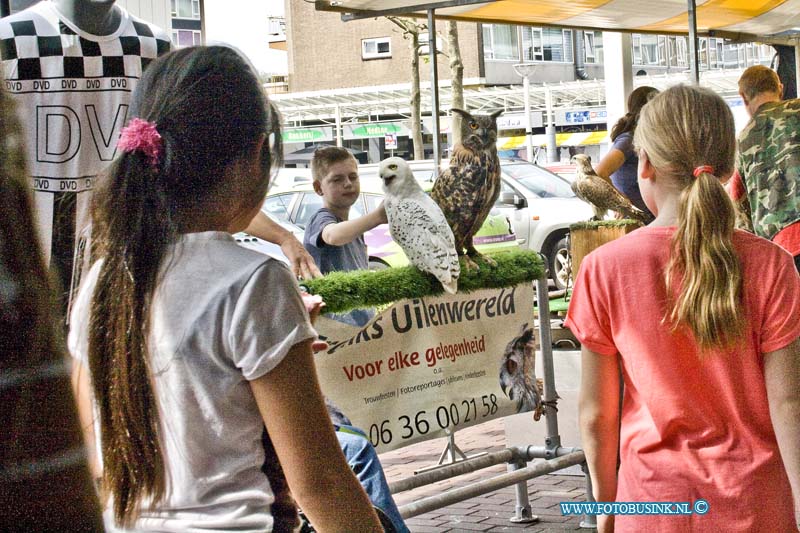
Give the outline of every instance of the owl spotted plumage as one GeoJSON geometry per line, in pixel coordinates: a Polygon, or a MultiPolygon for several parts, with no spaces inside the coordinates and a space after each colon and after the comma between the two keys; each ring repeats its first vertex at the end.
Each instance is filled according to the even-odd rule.
{"type": "Polygon", "coordinates": [[[435,181],[431,195],[444,214],[455,238],[455,246],[459,256],[466,254],[464,266],[468,269],[478,268],[471,258],[479,257],[491,264],[495,263],[490,259],[482,256],[474,248],[473,237],[482,226],[500,193],[500,164],[496,149],[497,133],[496,119],[503,111],[497,111],[489,115],[474,115],[459,109],[451,110],[462,116],[462,141],[453,148],[449,168],[443,171],[435,181]]]}
{"type": "Polygon", "coordinates": [[[403,249],[410,262],[420,270],[432,274],[442,285],[446,292],[453,294],[457,291],[457,283],[460,273],[460,267],[453,234],[440,208],[421,188],[415,179],[407,163],[402,158],[392,157],[382,161],[379,166],[379,175],[382,181],[385,194],[384,204],[392,237],[403,249]]]}
{"type": "Polygon", "coordinates": [[[594,219],[602,220],[607,210],[619,213],[626,218],[633,219],[645,224],[650,221],[649,215],[636,207],[610,183],[594,172],[589,155],[579,154],[572,157],[572,161],[576,166],[576,178],[572,184],[572,190],[580,199],[590,204],[594,211],[594,219]]]}

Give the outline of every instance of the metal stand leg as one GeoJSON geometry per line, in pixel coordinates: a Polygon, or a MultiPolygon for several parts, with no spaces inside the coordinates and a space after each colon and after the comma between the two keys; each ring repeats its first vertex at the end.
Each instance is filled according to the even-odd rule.
{"type": "Polygon", "coordinates": [[[458,447],[455,441],[455,430],[445,429],[448,441],[440,456],[437,464],[433,466],[427,467],[414,471],[414,475],[424,472],[430,471],[446,465],[453,464],[459,461],[482,456],[487,454],[489,452],[483,452],[468,456],[458,447]]]}
{"type": "Polygon", "coordinates": [[[446,430],[448,441],[446,446],[442,452],[438,461],[438,465],[446,464],[444,459],[448,457],[447,463],[454,463],[459,459],[455,456],[459,456],[461,460],[467,459],[467,457],[455,442],[454,431],[446,430]]]}
{"type": "MultiPolygon", "coordinates": [[[[587,463],[583,462],[581,465],[582,471],[584,472],[586,483],[586,502],[594,502],[593,492],[591,478],[589,472],[587,463]]],[[[580,524],[580,528],[592,529],[596,529],[597,525],[595,515],[583,514],[580,524]]]]}
{"type": "MultiPolygon", "coordinates": [[[[515,485],[516,500],[515,515],[509,519],[513,523],[532,523],[538,521],[539,517],[532,514],[528,493],[528,488],[527,481],[523,481],[515,485]]],[[[527,467],[526,461],[517,461],[508,465],[508,470],[511,472],[527,467]]]]}

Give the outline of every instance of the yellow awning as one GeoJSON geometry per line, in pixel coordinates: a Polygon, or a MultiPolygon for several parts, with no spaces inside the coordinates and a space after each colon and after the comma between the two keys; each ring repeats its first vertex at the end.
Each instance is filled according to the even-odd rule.
{"type": "MultiPolygon", "coordinates": [[[[317,9],[356,12],[396,10],[409,14],[424,16],[426,7],[436,5],[436,18],[450,18],[468,21],[536,25],[547,25],[615,31],[671,33],[688,33],[687,0],[566,0],[562,1],[542,0],[499,0],[483,2],[455,2],[419,0],[316,0],[317,9]]],[[[696,4],[697,26],[699,33],[713,31],[768,36],[800,28],[800,0],[697,0],[696,4]]]]}
{"type": "MultiPolygon", "coordinates": [[[[560,133],[556,133],[556,142],[557,146],[599,145],[608,138],[608,132],[604,130],[592,132],[560,133]]],[[[508,150],[517,149],[525,146],[525,135],[520,136],[500,137],[497,141],[497,146],[498,150],[508,150]]],[[[532,141],[534,146],[546,146],[546,134],[537,134],[532,136],[532,141]]]]}

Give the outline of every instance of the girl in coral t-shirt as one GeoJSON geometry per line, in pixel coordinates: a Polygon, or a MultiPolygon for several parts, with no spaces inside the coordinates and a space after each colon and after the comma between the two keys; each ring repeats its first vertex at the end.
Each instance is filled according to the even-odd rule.
{"type": "Polygon", "coordinates": [[[688,502],[692,514],[598,516],[599,531],[796,532],[796,515],[800,510],[800,278],[789,255],[771,242],[734,229],[734,210],[720,182],[733,171],[735,145],[733,117],[726,103],[710,90],[677,85],[656,96],[643,110],[634,140],[639,154],[639,182],[644,200],[656,217],[653,223],[594,251],[582,262],[566,324],[582,343],[582,378],[580,398],[580,424],[596,500],[607,502],[688,502]],[[620,414],[620,378],[625,384],[620,414]]]}

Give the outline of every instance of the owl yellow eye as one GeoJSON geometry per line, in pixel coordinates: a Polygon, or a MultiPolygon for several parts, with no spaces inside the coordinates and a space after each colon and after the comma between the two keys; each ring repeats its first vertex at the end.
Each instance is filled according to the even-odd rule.
{"type": "Polygon", "coordinates": [[[397,170],[398,166],[395,164],[390,164],[389,166],[388,164],[388,169],[393,171],[397,170]]]}
{"type": "Polygon", "coordinates": [[[472,130],[476,130],[478,128],[478,124],[474,122],[471,122],[469,125],[469,126],[472,130]]]}

